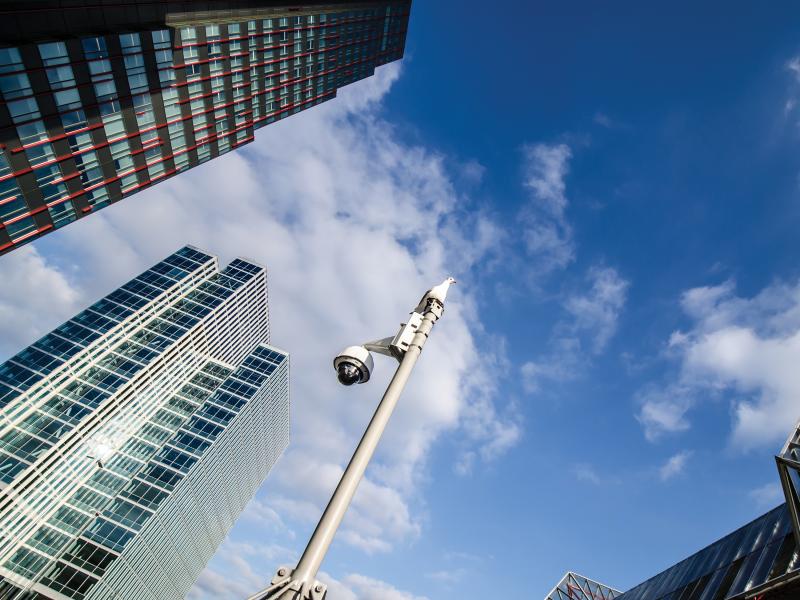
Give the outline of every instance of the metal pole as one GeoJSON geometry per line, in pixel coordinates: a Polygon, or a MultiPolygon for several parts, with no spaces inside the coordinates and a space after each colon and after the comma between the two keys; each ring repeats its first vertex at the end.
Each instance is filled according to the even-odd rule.
{"type": "Polygon", "coordinates": [[[380,439],[432,328],[443,312],[443,304],[436,300],[430,300],[423,315],[423,319],[384,394],[336,489],[321,518],[295,570],[290,574],[286,568],[279,569],[278,574],[269,588],[252,596],[247,600],[292,600],[325,598],[326,587],[316,581],[317,573],[380,439]]]}
{"type": "Polygon", "coordinates": [[[437,317],[427,312],[413,340],[384,393],[383,397],[333,495],[295,571],[295,577],[304,580],[311,580],[315,578],[324,557],[368,465],[419,355],[437,317]]]}

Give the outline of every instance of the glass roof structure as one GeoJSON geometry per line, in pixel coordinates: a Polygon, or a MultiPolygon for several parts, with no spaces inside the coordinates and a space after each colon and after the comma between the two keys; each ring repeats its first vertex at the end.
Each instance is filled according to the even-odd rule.
{"type": "Polygon", "coordinates": [[[620,596],[621,592],[592,580],[573,572],[568,572],[545,598],[545,600],[611,600],[620,596]]]}
{"type": "Polygon", "coordinates": [[[785,445],[780,455],[776,459],[782,486],[787,503],[787,507],[792,520],[797,546],[800,547],[800,423],[798,423],[785,445]]]}
{"type": "Polygon", "coordinates": [[[546,596],[545,600],[795,600],[800,599],[800,423],[797,424],[776,460],[786,502],[656,575],[623,593],[571,572],[546,596]]]}

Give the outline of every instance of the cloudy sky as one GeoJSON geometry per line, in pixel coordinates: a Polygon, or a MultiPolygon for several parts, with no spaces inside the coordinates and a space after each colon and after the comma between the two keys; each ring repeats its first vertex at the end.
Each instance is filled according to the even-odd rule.
{"type": "Polygon", "coordinates": [[[796,263],[800,211],[800,19],[775,3],[769,12],[752,4],[705,11],[689,4],[667,15],[633,4],[613,10],[575,2],[561,8],[499,6],[490,20],[477,2],[419,1],[414,4],[406,58],[341,91],[337,99],[259,131],[254,143],[157,186],[0,258],[0,359],[9,356],[186,242],[214,252],[225,262],[240,254],[268,265],[273,343],[292,352],[293,442],[192,591],[191,600],[240,599],[262,587],[278,566],[296,561],[390,375],[392,365],[379,357],[374,381],[355,390],[338,387],[329,363],[342,346],[392,334],[426,288],[452,273],[459,281],[323,567],[332,600],[444,600],[544,595],[568,568],[625,590],[781,502],[773,456],[800,415],[800,268],[796,263]]]}

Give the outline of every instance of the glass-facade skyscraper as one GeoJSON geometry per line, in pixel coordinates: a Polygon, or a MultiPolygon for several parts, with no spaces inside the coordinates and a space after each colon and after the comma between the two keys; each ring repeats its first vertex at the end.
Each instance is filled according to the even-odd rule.
{"type": "Polygon", "coordinates": [[[210,0],[202,3],[130,0],[121,6],[27,0],[0,5],[0,242],[1,254],[184,170],[252,141],[255,129],[335,97],[338,88],[373,74],[376,67],[403,57],[411,0],[283,3],[249,0],[210,0]]]}
{"type": "Polygon", "coordinates": [[[265,268],[239,258],[220,271],[216,257],[186,246],[80,313],[0,366],[0,598],[159,600],[183,598],[289,441],[288,354],[270,345],[265,268]]]}

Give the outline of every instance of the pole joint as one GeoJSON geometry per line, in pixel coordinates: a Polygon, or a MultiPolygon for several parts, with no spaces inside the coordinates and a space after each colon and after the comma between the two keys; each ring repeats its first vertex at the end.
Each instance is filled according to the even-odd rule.
{"type": "Polygon", "coordinates": [[[280,566],[267,588],[251,596],[246,600],[325,600],[328,586],[316,580],[310,583],[294,577],[296,570],[286,566],[280,566]]]}

